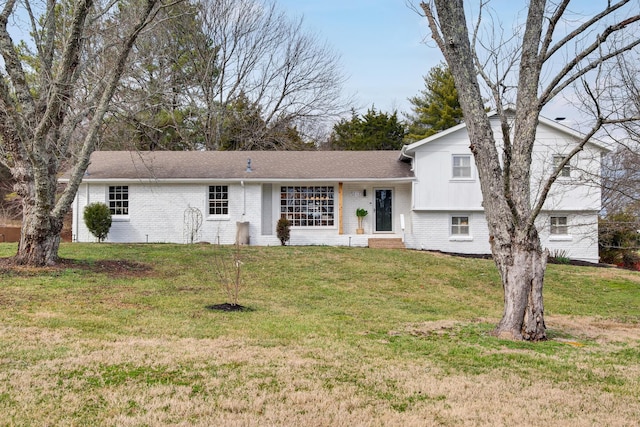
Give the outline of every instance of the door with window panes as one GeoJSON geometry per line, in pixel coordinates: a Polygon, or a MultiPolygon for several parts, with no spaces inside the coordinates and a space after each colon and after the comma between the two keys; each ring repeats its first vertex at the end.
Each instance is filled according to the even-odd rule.
{"type": "Polygon", "coordinates": [[[392,211],[393,207],[392,198],[392,189],[375,189],[375,232],[393,232],[393,220],[392,211]]]}

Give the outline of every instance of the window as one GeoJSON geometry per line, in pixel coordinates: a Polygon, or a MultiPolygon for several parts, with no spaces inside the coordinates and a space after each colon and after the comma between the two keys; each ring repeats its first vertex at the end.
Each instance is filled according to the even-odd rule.
{"type": "Polygon", "coordinates": [[[471,155],[454,155],[452,158],[452,176],[455,180],[455,178],[471,178],[471,155]]]}
{"type": "Polygon", "coordinates": [[[334,187],[328,186],[282,186],[281,191],[280,216],[286,218],[291,222],[291,226],[299,227],[320,226],[334,226],[334,187]]]}
{"type": "Polygon", "coordinates": [[[128,186],[109,186],[108,203],[111,215],[128,215],[128,204],[129,200],[128,193],[128,186]]]}
{"type": "Polygon", "coordinates": [[[452,216],[451,219],[451,236],[469,236],[469,216],[452,216]]]}
{"type": "Polygon", "coordinates": [[[208,197],[209,201],[209,215],[228,215],[229,211],[228,189],[228,185],[216,185],[212,186],[209,186],[209,193],[208,197]]]}
{"type": "MultiPolygon", "coordinates": [[[[569,162],[565,165],[564,165],[558,176],[561,177],[570,177],[571,175],[571,167],[569,162]]],[[[564,161],[565,157],[563,156],[558,155],[553,157],[554,167],[555,168],[556,168],[564,161]]]]}
{"type": "Polygon", "coordinates": [[[550,235],[568,235],[568,222],[566,216],[550,216],[550,235]]]}

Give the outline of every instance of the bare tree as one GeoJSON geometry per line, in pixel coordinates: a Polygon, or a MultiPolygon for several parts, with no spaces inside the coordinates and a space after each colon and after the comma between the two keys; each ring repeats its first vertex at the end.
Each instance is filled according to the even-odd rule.
{"type": "Polygon", "coordinates": [[[489,228],[492,255],[501,275],[504,293],[504,312],[495,331],[497,335],[516,339],[541,340],[546,338],[542,289],[548,254],[542,248],[535,222],[556,179],[568,163],[603,126],[638,120],[637,111],[629,117],[607,107],[612,106],[599,102],[597,73],[610,61],[638,47],[640,41],[631,31],[637,32],[640,18],[631,1],[604,2],[598,11],[567,30],[569,24],[562,19],[569,14],[569,0],[553,2],[534,0],[527,2],[526,22],[522,27],[505,37],[498,19],[490,15],[488,31],[484,28],[488,1],[481,1],[477,20],[470,33],[463,0],[433,0],[419,4],[426,16],[432,36],[445,58],[454,77],[470,140],[470,148],[476,161],[484,202],[484,209],[489,228]],[[577,82],[581,83],[593,113],[593,126],[556,167],[533,198],[531,189],[531,164],[540,112],[552,100],[577,82]],[[498,145],[484,108],[483,89],[489,93],[501,123],[502,140],[498,145]],[[515,104],[515,116],[512,122],[506,113],[508,104],[515,104]]]}
{"type": "Polygon", "coordinates": [[[5,66],[0,75],[0,161],[9,168],[16,183],[14,188],[22,200],[23,216],[21,238],[15,260],[19,264],[44,265],[55,263],[57,259],[63,218],[69,209],[103,128],[103,120],[114,92],[127,65],[127,58],[139,34],[154,17],[161,6],[163,0],[119,1],[72,0],[68,1],[48,0],[42,4],[24,0],[7,0],[0,11],[0,51],[5,66]],[[24,44],[14,41],[10,31],[12,24],[23,25],[22,16],[28,17],[32,39],[27,45],[35,50],[31,61],[26,61],[21,53],[24,44]],[[94,61],[110,61],[109,67],[103,67],[104,75],[91,88],[82,84],[94,61]],[[55,198],[58,174],[64,159],[70,159],[71,170],[69,183],[60,198],[55,198]],[[113,40],[101,40],[102,48],[92,52],[88,47],[103,35],[96,31],[98,24],[115,28],[113,40]]]}
{"type": "MultiPolygon", "coordinates": [[[[224,127],[236,101],[244,96],[259,110],[266,129],[295,128],[301,135],[308,135],[312,129],[320,127],[347,110],[347,103],[342,101],[341,89],[345,79],[339,65],[339,56],[315,36],[304,31],[302,18],[294,22],[278,11],[275,1],[258,2],[254,0],[204,0],[200,17],[207,40],[215,49],[200,49],[205,56],[199,59],[199,63],[208,68],[196,95],[203,97],[207,112],[206,147],[210,149],[219,149],[224,133],[224,127]]],[[[258,129],[255,141],[265,129],[258,129]]]]}
{"type": "Polygon", "coordinates": [[[603,162],[603,195],[602,193],[603,206],[606,214],[617,213],[626,211],[631,212],[636,212],[636,216],[640,219],[640,151],[630,142],[620,146],[606,157],[603,162]]]}

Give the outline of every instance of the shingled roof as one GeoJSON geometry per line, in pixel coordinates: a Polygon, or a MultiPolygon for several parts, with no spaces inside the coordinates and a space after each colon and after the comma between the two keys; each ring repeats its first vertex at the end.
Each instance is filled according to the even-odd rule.
{"type": "Polygon", "coordinates": [[[216,179],[271,180],[410,180],[414,176],[410,164],[400,161],[399,151],[204,151],[160,151],[146,152],[124,151],[97,151],[92,154],[89,167],[83,181],[155,179],[160,180],[216,179]],[[247,171],[249,159],[251,171],[247,171]]]}

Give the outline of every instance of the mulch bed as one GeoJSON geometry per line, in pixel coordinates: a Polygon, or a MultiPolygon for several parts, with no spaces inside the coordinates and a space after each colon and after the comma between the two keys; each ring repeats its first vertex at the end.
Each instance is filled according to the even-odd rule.
{"type": "Polygon", "coordinates": [[[209,310],[215,311],[232,312],[236,312],[238,311],[243,312],[252,311],[252,309],[238,304],[223,303],[223,304],[208,305],[208,306],[204,307],[209,310]]]}
{"type": "Polygon", "coordinates": [[[153,268],[149,265],[135,261],[125,260],[102,260],[90,262],[61,258],[55,265],[43,267],[35,267],[19,265],[14,262],[13,257],[6,258],[0,258],[0,275],[34,276],[43,272],[55,272],[70,269],[77,269],[105,274],[113,278],[142,277],[148,277],[153,275],[153,268]]]}
{"type": "MultiPolygon", "coordinates": [[[[549,257],[548,262],[550,264],[559,264],[579,266],[587,267],[610,268],[618,268],[618,266],[610,264],[600,263],[594,263],[578,260],[570,260],[567,262],[558,262],[551,257],[549,257]]],[[[447,252],[433,250],[426,251],[436,253],[452,256],[467,258],[484,259],[492,259],[492,255],[488,254],[470,254],[447,252]]]]}

